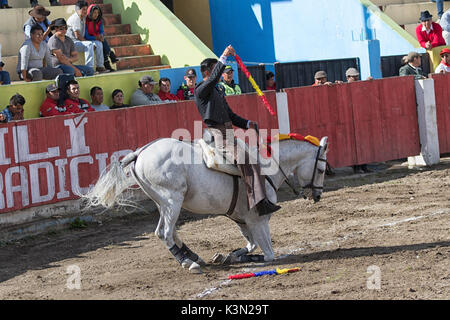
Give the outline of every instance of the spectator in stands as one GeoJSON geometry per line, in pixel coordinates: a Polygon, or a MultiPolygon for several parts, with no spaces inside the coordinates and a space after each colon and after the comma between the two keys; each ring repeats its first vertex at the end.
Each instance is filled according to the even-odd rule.
{"type": "Polygon", "coordinates": [[[130,104],[132,106],[148,105],[152,105],[162,103],[161,99],[157,94],[153,93],[154,86],[156,83],[151,76],[147,75],[141,78],[138,83],[139,87],[136,91],[132,94],[130,104]]]}
{"type": "Polygon", "coordinates": [[[445,11],[440,20],[440,24],[443,30],[442,33],[442,35],[447,45],[450,45],[450,8],[449,10],[445,11]]]}
{"type": "Polygon", "coordinates": [[[86,21],[87,11],[89,4],[83,0],[79,0],[75,5],[75,12],[67,21],[68,30],[67,31],[67,36],[73,40],[75,47],[78,52],[85,52],[85,65],[94,68],[94,57],[95,55],[97,66],[96,71],[103,73],[108,71],[104,66],[103,45],[101,41],[93,40],[95,41],[89,41],[85,38],[86,26],[86,21]]]}
{"type": "Polygon", "coordinates": [[[119,61],[110,47],[105,37],[104,28],[103,17],[101,8],[96,4],[91,4],[88,8],[87,12],[85,38],[89,41],[93,41],[96,45],[99,42],[101,42],[103,48],[104,66],[108,71],[115,71],[111,66],[110,61],[114,64],[119,61]]]}
{"type": "Polygon", "coordinates": [[[51,29],[55,30],[55,34],[49,39],[48,46],[52,55],[52,66],[60,68],[64,73],[73,74],[77,77],[86,76],[91,76],[94,74],[94,70],[90,67],[85,65],[73,65],[74,62],[78,60],[78,54],[75,48],[74,42],[70,38],[66,36],[67,26],[65,19],[59,18],[53,21],[51,29]]]}
{"type": "Polygon", "coordinates": [[[315,80],[314,84],[312,86],[330,85],[332,84],[332,83],[328,81],[327,77],[327,73],[324,71],[317,71],[315,74],[314,78],[315,80]]]}
{"type": "Polygon", "coordinates": [[[188,69],[185,74],[184,79],[186,82],[181,85],[177,92],[177,97],[181,100],[195,100],[194,93],[197,77],[195,69],[188,69]]]}
{"type": "Polygon", "coordinates": [[[446,48],[440,51],[441,61],[437,68],[435,69],[435,73],[445,73],[450,72],[450,49],[446,48]]]}
{"type": "Polygon", "coordinates": [[[78,82],[75,80],[69,80],[66,85],[66,91],[67,97],[64,103],[67,110],[71,113],[92,112],[96,110],[90,105],[88,101],[80,98],[80,88],[78,82]]]}
{"type": "Polygon", "coordinates": [[[0,62],[0,85],[7,85],[11,84],[10,77],[10,75],[8,71],[4,71],[3,68],[5,64],[1,61],[0,62]]]}
{"type": "Polygon", "coordinates": [[[419,53],[415,52],[410,52],[408,55],[408,63],[400,68],[399,71],[399,75],[402,76],[414,75],[415,79],[418,80],[426,78],[420,66],[421,64],[421,57],[419,53]]]}
{"type": "Polygon", "coordinates": [[[90,92],[91,100],[92,104],[90,105],[96,110],[94,111],[98,111],[111,110],[108,106],[103,104],[104,97],[102,88],[98,87],[99,86],[95,86],[91,88],[90,92]]]}
{"type": "MultiPolygon", "coordinates": [[[[359,81],[360,74],[358,70],[355,68],[348,68],[346,71],[346,78],[348,83],[356,82],[359,81]]],[[[354,173],[368,173],[374,171],[369,168],[368,168],[367,164],[363,164],[361,165],[356,165],[352,166],[354,173]]],[[[373,78],[369,77],[368,79],[369,81],[373,78]]]]}
{"type": "Polygon", "coordinates": [[[0,0],[0,9],[5,9],[12,8],[12,7],[8,5],[8,0],[0,0]]]}
{"type": "Polygon", "coordinates": [[[164,77],[159,79],[159,90],[158,95],[162,101],[169,102],[175,102],[180,100],[180,98],[170,92],[171,88],[171,82],[169,78],[164,77]]]}
{"type": "Polygon", "coordinates": [[[40,108],[40,116],[43,117],[62,115],[66,114],[70,114],[70,113],[65,106],[58,106],[58,102],[60,97],[60,92],[57,86],[53,84],[51,84],[46,87],[46,98],[43,102],[40,108]]]}
{"type": "Polygon", "coordinates": [[[229,66],[226,66],[222,75],[223,81],[219,82],[218,85],[219,89],[222,91],[225,96],[232,95],[237,95],[242,94],[242,91],[239,85],[234,82],[233,77],[233,71],[234,73],[232,66],[228,65],[229,66]]]}
{"type": "MultiPolygon", "coordinates": [[[[56,0],[49,0],[50,5],[53,6],[61,6],[61,4],[56,0]]],[[[38,5],[38,0],[30,0],[30,3],[31,7],[34,7],[38,5]]]]}
{"type": "Polygon", "coordinates": [[[123,103],[124,99],[124,95],[122,90],[120,89],[115,89],[112,94],[113,104],[110,108],[111,109],[126,108],[130,106],[123,103]]]}
{"type": "Polygon", "coordinates": [[[30,34],[31,28],[35,25],[39,25],[43,29],[44,33],[43,41],[48,42],[49,38],[53,35],[51,31],[51,23],[47,18],[51,12],[47,10],[42,6],[38,5],[33,8],[33,9],[29,11],[30,18],[24,23],[23,28],[25,35],[25,40],[30,39],[30,34]]]}
{"type": "Polygon", "coordinates": [[[276,83],[274,77],[274,73],[270,71],[266,71],[266,90],[276,90],[276,83]]]}
{"type": "Polygon", "coordinates": [[[23,120],[24,118],[24,112],[25,98],[21,95],[17,93],[11,97],[9,103],[9,104],[0,114],[0,122],[4,122],[4,123],[17,120],[23,120]]]}
{"type": "Polygon", "coordinates": [[[437,11],[439,19],[441,19],[442,16],[444,12],[443,9],[444,7],[443,2],[445,1],[449,1],[447,0],[431,0],[432,2],[436,2],[437,11]]]}
{"type": "Polygon", "coordinates": [[[51,80],[55,79],[63,71],[59,68],[51,67],[51,55],[46,42],[43,39],[44,32],[40,26],[36,24],[31,29],[30,34],[31,38],[25,41],[19,51],[17,69],[17,73],[19,74],[19,78],[27,82],[36,81],[41,81],[42,79],[51,80]],[[44,60],[46,65],[44,67],[44,60]]]}
{"type": "Polygon", "coordinates": [[[432,15],[427,11],[422,11],[420,18],[421,23],[416,28],[416,35],[419,42],[422,47],[428,50],[430,50],[435,47],[441,46],[446,44],[442,36],[442,29],[440,25],[432,21],[432,15]]]}

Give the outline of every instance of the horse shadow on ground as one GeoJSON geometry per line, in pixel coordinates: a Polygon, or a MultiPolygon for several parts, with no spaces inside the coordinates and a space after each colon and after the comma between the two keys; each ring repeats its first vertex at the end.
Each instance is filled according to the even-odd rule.
{"type": "MultiPolygon", "coordinates": [[[[99,249],[112,250],[111,246],[127,248],[137,248],[141,246],[138,242],[143,240],[160,241],[154,234],[159,218],[159,212],[151,209],[145,213],[141,211],[120,217],[105,218],[104,223],[90,222],[83,228],[67,228],[21,239],[7,243],[0,243],[0,283],[21,275],[31,270],[42,270],[63,266],[60,262],[69,259],[86,259],[85,254],[99,249]]],[[[183,210],[177,223],[177,228],[192,221],[209,218],[209,215],[195,215],[183,210]]]]}
{"type": "Polygon", "coordinates": [[[390,246],[368,247],[344,248],[345,249],[339,248],[334,250],[330,250],[308,253],[291,254],[285,257],[269,262],[261,264],[238,263],[231,265],[208,264],[207,269],[211,271],[215,271],[242,270],[243,267],[280,267],[286,265],[292,265],[294,264],[301,265],[306,263],[315,262],[326,260],[336,260],[378,256],[388,255],[401,252],[410,251],[414,252],[429,249],[433,249],[442,247],[446,248],[450,248],[450,241],[439,241],[437,242],[390,246]]]}

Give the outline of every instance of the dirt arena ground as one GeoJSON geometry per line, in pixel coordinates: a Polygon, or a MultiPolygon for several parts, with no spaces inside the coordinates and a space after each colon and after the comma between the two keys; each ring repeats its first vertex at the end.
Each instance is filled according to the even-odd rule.
{"type": "MultiPolygon", "coordinates": [[[[429,169],[408,169],[398,161],[375,165],[376,173],[354,175],[349,168],[339,170],[336,176],[326,179],[324,196],[319,203],[296,198],[284,187],[279,193],[282,209],[271,218],[271,231],[275,253],[280,259],[270,264],[240,264],[229,266],[207,265],[202,275],[193,275],[180,267],[165,247],[153,233],[159,216],[157,212],[150,214],[138,214],[90,224],[86,227],[54,232],[0,245],[0,299],[207,299],[287,299],[450,299],[450,158],[446,157],[439,165],[429,169]],[[291,274],[227,281],[228,275],[276,269],[300,267],[301,271],[291,274]],[[72,276],[80,274],[79,288],[72,276]]],[[[208,263],[216,252],[227,253],[246,244],[234,222],[223,217],[201,218],[184,212],[178,226],[180,237],[208,263]]]]}

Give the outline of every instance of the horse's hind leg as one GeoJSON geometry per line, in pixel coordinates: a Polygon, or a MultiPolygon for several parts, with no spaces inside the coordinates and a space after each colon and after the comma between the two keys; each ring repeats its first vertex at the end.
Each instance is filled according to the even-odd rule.
{"type": "Polygon", "coordinates": [[[176,222],[178,219],[181,209],[182,200],[178,202],[170,201],[170,203],[160,204],[160,219],[155,234],[164,242],[166,246],[176,259],[184,268],[188,268],[193,273],[201,273],[200,264],[195,261],[204,262],[184,244],[182,242],[177,235],[175,229],[176,222]]]}

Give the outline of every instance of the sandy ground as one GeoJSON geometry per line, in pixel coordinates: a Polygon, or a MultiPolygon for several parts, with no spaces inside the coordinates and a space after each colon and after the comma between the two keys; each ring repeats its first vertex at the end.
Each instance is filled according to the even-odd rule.
{"type": "MultiPolygon", "coordinates": [[[[0,245],[0,299],[204,299],[307,299],[450,299],[450,158],[446,157],[439,165],[429,169],[408,169],[397,161],[377,165],[375,173],[356,175],[346,169],[340,169],[335,177],[326,177],[324,198],[318,203],[296,198],[286,189],[280,190],[282,210],[273,215],[270,225],[275,253],[283,258],[269,264],[238,264],[230,266],[207,265],[202,275],[193,275],[181,268],[154,233],[159,214],[138,214],[91,224],[84,228],[59,231],[0,245]],[[228,275],[276,269],[300,267],[301,271],[291,274],[227,281],[228,275]]],[[[199,217],[184,212],[177,226],[180,237],[208,263],[216,252],[227,253],[246,244],[235,223],[224,217],[199,217]]]]}

